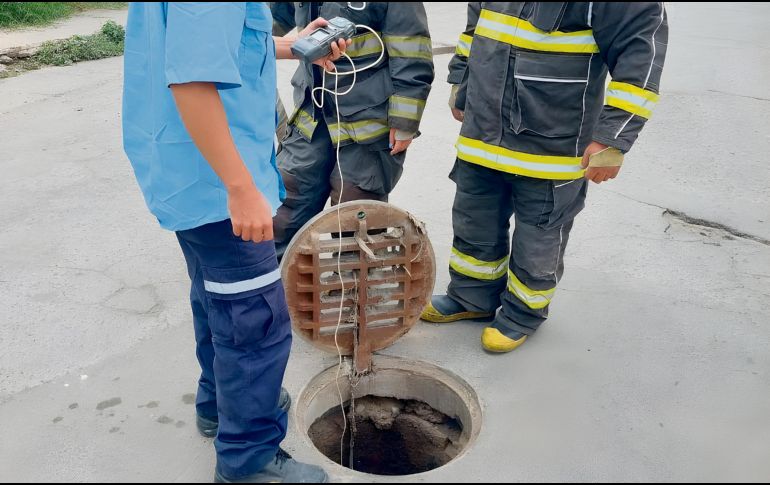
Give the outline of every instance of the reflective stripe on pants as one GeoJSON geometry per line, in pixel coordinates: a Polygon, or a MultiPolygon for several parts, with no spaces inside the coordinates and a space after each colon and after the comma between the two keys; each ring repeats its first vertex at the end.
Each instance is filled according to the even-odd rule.
{"type": "Polygon", "coordinates": [[[450,261],[451,281],[447,293],[470,311],[490,313],[502,306],[497,322],[513,331],[531,335],[547,318],[549,305],[564,269],[563,257],[574,218],[584,206],[586,183],[583,179],[565,185],[561,182],[523,177],[504,173],[458,160],[451,175],[457,186],[453,210],[453,255],[450,261]],[[515,213],[515,228],[510,239],[509,220],[515,213]],[[509,263],[501,268],[499,264],[507,259],[509,263]]]}

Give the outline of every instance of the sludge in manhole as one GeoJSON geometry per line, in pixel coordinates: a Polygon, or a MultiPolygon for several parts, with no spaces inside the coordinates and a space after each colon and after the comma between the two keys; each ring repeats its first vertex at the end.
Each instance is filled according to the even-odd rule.
{"type": "Polygon", "coordinates": [[[423,402],[371,396],[355,399],[355,434],[351,437],[353,426],[350,410],[350,402],[345,403],[345,410],[349,421],[345,437],[341,440],[344,424],[340,406],[333,408],[312,424],[308,433],[316,448],[336,463],[362,473],[392,476],[408,475],[430,471],[446,464],[458,455],[464,448],[461,422],[437,411],[423,402]],[[350,463],[352,442],[352,447],[353,467],[350,463]]]}

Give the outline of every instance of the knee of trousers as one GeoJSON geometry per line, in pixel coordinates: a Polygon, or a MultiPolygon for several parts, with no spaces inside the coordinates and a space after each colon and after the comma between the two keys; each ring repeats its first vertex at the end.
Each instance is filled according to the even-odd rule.
{"type": "Polygon", "coordinates": [[[452,211],[454,239],[453,245],[455,249],[474,258],[484,261],[495,261],[507,255],[509,248],[509,220],[510,215],[497,195],[477,195],[465,193],[458,189],[456,195],[452,211]]]}
{"type": "Polygon", "coordinates": [[[537,226],[525,224],[517,219],[512,240],[511,259],[510,268],[522,278],[530,278],[538,280],[546,280],[555,282],[555,277],[561,263],[566,239],[569,233],[569,226],[563,226],[547,229],[537,226]]]}

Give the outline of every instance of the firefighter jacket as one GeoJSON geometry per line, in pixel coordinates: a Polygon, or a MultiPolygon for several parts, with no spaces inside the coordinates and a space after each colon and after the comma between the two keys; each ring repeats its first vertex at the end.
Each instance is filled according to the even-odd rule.
{"type": "Polygon", "coordinates": [[[593,140],[626,152],[632,147],[657,102],[668,37],[666,13],[662,3],[643,2],[617,3],[581,2],[473,2],[469,4],[467,29],[461,36],[450,66],[449,83],[457,85],[455,106],[466,113],[457,147],[459,159],[509,173],[544,179],[569,180],[583,177],[584,171],[580,165],[584,150],[593,140]],[[612,80],[606,85],[608,71],[612,80]]]}
{"type": "MultiPolygon", "coordinates": [[[[311,88],[321,86],[320,77],[324,73],[315,66],[301,63],[293,78],[295,111],[290,122],[306,139],[310,140],[321,116],[328,126],[333,142],[342,144],[357,143],[369,143],[388,136],[391,127],[409,133],[417,133],[434,76],[431,41],[425,9],[421,2],[294,2],[295,24],[301,30],[315,18],[320,17],[328,19],[341,16],[356,24],[369,26],[381,36],[385,46],[385,55],[377,66],[357,74],[356,84],[349,94],[338,97],[341,124],[337,123],[334,95],[325,93],[324,110],[316,108],[311,99],[311,88]]],[[[382,51],[381,45],[373,33],[360,28],[347,52],[359,69],[375,62],[382,51]]],[[[350,85],[353,76],[341,76],[338,82],[338,92],[345,92],[350,85]]],[[[344,57],[335,63],[339,71],[351,70],[350,63],[344,57]]],[[[326,88],[335,89],[334,77],[326,74],[326,88]]]]}

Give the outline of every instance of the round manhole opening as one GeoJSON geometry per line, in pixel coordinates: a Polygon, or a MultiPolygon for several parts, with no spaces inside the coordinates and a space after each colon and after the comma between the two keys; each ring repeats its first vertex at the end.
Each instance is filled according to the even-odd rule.
{"type": "Polygon", "coordinates": [[[360,473],[387,476],[402,476],[428,472],[459,458],[471,447],[481,428],[481,408],[476,394],[468,384],[453,373],[427,363],[377,355],[373,373],[361,377],[353,386],[345,373],[340,373],[336,366],[321,373],[312,380],[301,394],[295,409],[298,426],[308,441],[329,460],[360,473]],[[344,419],[340,402],[344,402],[344,419]]]}

